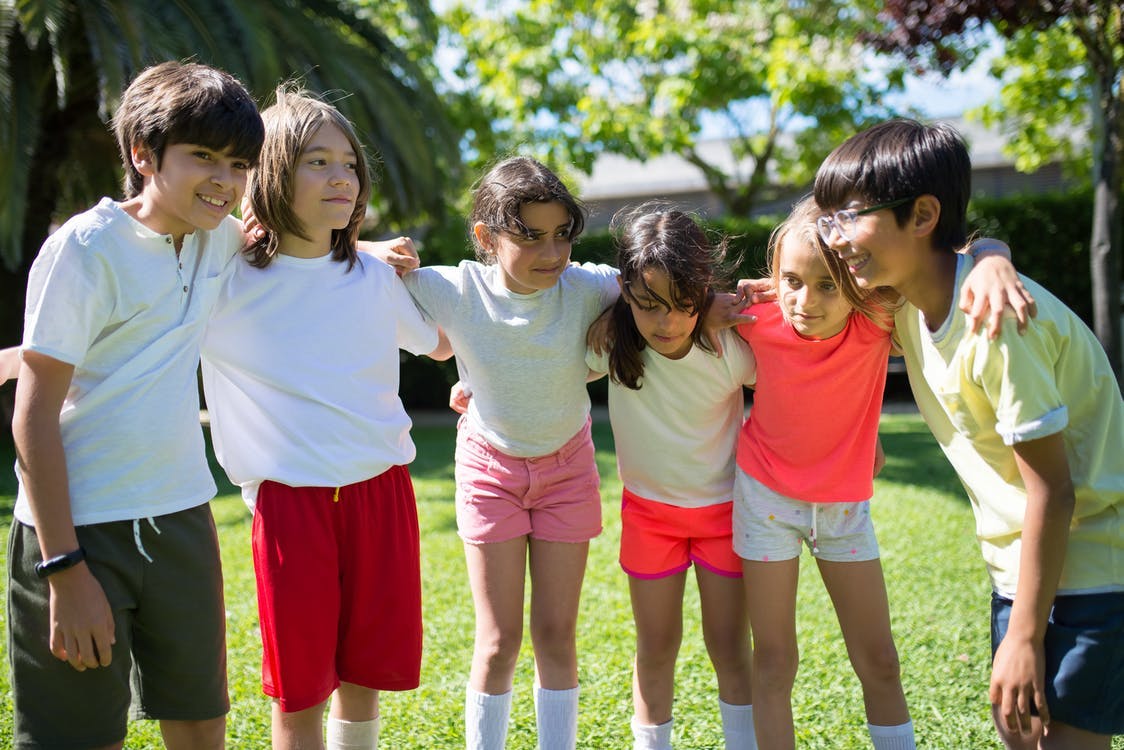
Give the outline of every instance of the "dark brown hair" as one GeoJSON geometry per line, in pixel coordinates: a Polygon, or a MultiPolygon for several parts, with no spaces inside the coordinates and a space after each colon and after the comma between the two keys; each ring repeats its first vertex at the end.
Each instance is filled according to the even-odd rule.
{"type": "MultiPolygon", "coordinates": [[[[473,189],[473,205],[469,220],[470,228],[480,222],[493,231],[505,230],[518,235],[527,235],[529,231],[520,218],[520,209],[523,204],[558,202],[565,208],[571,219],[569,238],[572,242],[580,235],[585,225],[585,207],[570,192],[559,178],[548,168],[532,158],[519,156],[506,159],[493,166],[480,180],[473,189]]],[[[487,263],[494,262],[494,254],[482,245],[471,230],[478,260],[487,263]]]]}
{"type": "MultiPolygon", "coordinates": [[[[934,248],[955,251],[966,244],[968,235],[966,213],[971,187],[971,166],[967,147],[959,133],[950,125],[943,123],[928,125],[910,119],[894,119],[874,126],[851,137],[831,152],[818,169],[814,185],[815,201],[822,209],[837,210],[855,198],[872,205],[927,195],[933,195],[940,203],[940,215],[932,236],[934,248]]],[[[902,227],[913,210],[913,199],[893,209],[898,225],[902,227]]]]}
{"type": "Polygon", "coordinates": [[[196,144],[217,151],[229,150],[233,156],[244,160],[251,166],[257,161],[264,137],[264,128],[255,103],[242,84],[226,72],[203,64],[171,61],[150,67],[141,72],[126,89],[112,122],[124,167],[124,192],[127,199],[141,194],[145,178],[134,168],[131,151],[136,146],[150,151],[158,170],[167,146],[181,143],[196,144]]]}
{"type": "Polygon", "coordinates": [[[648,203],[616,214],[611,223],[623,292],[610,309],[609,377],[631,389],[640,389],[644,369],[642,353],[646,343],[637,327],[628,299],[635,289],[665,306],[699,314],[691,337],[694,344],[709,352],[715,351],[703,334],[701,323],[713,299],[716,288],[727,284],[734,265],[726,263],[727,239],[711,242],[707,234],[689,214],[657,203],[648,203]],[[652,268],[665,274],[669,281],[672,298],[664,300],[646,285],[642,274],[652,268]]]}

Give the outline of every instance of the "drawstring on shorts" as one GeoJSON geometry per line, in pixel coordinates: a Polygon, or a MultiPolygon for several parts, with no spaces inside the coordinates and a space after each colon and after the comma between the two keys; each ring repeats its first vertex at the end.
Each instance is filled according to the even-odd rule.
{"type": "Polygon", "coordinates": [[[812,546],[812,551],[813,555],[818,554],[817,533],[817,520],[818,504],[813,503],[812,506],[813,513],[812,514],[812,525],[810,531],[810,539],[812,546]]]}
{"type": "Polygon", "coordinates": [[[141,528],[140,524],[142,520],[146,520],[154,531],[158,534],[162,534],[161,530],[157,527],[152,517],[148,517],[143,519],[133,519],[133,534],[136,547],[139,552],[149,563],[153,563],[153,558],[148,554],[144,547],[141,537],[141,528]]]}

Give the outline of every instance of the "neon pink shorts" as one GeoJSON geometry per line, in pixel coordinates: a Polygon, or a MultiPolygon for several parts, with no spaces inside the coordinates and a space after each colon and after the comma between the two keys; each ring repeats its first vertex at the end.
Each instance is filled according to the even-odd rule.
{"type": "Polygon", "coordinates": [[[409,690],[419,685],[422,641],[419,535],[415,500],[410,476],[405,466],[396,466],[373,478],[338,488],[292,487],[267,481],[259,489],[252,530],[263,652],[262,691],[278,700],[283,712],[301,711],[324,702],[342,681],[378,690],[409,690]]]}
{"type": "Polygon", "coordinates": [[[495,543],[525,536],[544,541],[577,543],[589,541],[602,531],[599,483],[589,422],[556,452],[545,456],[529,458],[512,457],[496,449],[472,429],[465,417],[458,422],[455,471],[456,487],[456,511],[459,535],[467,544],[495,543]]]}
{"type": "Polygon", "coordinates": [[[732,548],[732,502],[696,508],[685,508],[643,498],[625,489],[622,496],[622,521],[620,563],[625,572],[636,578],[647,579],[662,578],[685,570],[693,562],[712,572],[729,577],[741,577],[741,562],[732,548]]]}

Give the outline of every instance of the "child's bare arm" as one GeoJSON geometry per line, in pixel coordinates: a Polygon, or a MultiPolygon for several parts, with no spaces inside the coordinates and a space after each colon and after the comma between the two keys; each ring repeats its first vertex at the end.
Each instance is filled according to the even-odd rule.
{"type": "Polygon", "coordinates": [[[19,353],[19,347],[9,347],[0,350],[0,385],[11,379],[17,378],[21,364],[19,353]]]}
{"type": "MultiPolygon", "coordinates": [[[[73,374],[72,366],[37,352],[24,352],[16,394],[13,429],[20,471],[27,492],[43,561],[79,550],[71,514],[65,458],[59,425],[59,414],[73,374]]],[[[57,658],[68,661],[77,671],[111,664],[115,620],[103,589],[84,561],[49,576],[50,598],[50,649],[57,658]]]]}
{"type": "Polygon", "coordinates": [[[1044,638],[1047,619],[1055,597],[1066,550],[1075,497],[1062,434],[1056,434],[1014,445],[1015,460],[1027,491],[1027,502],[1021,538],[1020,567],[1016,595],[1012,607],[1008,630],[995,655],[989,693],[992,704],[998,708],[998,718],[1010,731],[1027,735],[1030,731],[1030,704],[1034,701],[1043,722],[1048,724],[1050,719],[1044,688],[1044,638]]]}
{"type": "Polygon", "coordinates": [[[419,267],[420,263],[418,253],[410,237],[400,237],[390,240],[374,242],[370,241],[361,241],[356,244],[359,251],[373,255],[394,268],[396,272],[400,276],[419,267]]]}
{"type": "Polygon", "coordinates": [[[999,335],[1002,317],[1006,310],[1012,310],[1017,317],[1019,333],[1024,332],[1029,318],[1036,316],[1036,305],[1032,296],[1022,283],[1011,260],[1010,248],[999,240],[984,238],[973,241],[966,250],[976,258],[975,266],[967,278],[957,305],[967,314],[970,330],[976,332],[986,316],[988,336],[993,339],[999,335]]]}
{"type": "Polygon", "coordinates": [[[429,358],[439,361],[445,361],[452,357],[454,353],[447,336],[442,328],[437,328],[439,340],[437,348],[427,354],[429,358]]]}

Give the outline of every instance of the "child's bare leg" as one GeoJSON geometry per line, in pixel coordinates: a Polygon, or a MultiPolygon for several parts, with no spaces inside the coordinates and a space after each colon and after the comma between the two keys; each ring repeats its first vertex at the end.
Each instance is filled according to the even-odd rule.
{"type": "Polygon", "coordinates": [[[342,682],[334,693],[330,704],[327,735],[327,750],[337,750],[341,748],[362,748],[370,750],[377,747],[379,727],[379,695],[377,690],[346,682],[342,682]]]}
{"type": "Polygon", "coordinates": [[[291,712],[285,712],[281,710],[280,702],[275,699],[272,703],[272,750],[320,750],[324,747],[322,722],[324,710],[327,701],[304,710],[291,712]]]}
{"type": "Polygon", "coordinates": [[[581,590],[589,547],[588,542],[578,543],[550,542],[532,539],[529,544],[531,592],[530,629],[534,649],[536,672],[540,687],[552,690],[566,690],[577,686],[576,626],[581,590]]]}
{"type": "Polygon", "coordinates": [[[165,720],[160,721],[160,729],[167,750],[216,750],[224,748],[226,716],[221,716],[213,719],[197,721],[165,720]]]}
{"type": "Polygon", "coordinates": [[[348,682],[341,682],[332,699],[329,713],[330,717],[353,722],[373,720],[379,714],[379,696],[378,691],[348,682]]]}
{"type": "Polygon", "coordinates": [[[862,685],[867,717],[870,724],[878,726],[898,726],[910,720],[900,677],[900,664],[891,631],[888,603],[880,560],[875,559],[861,562],[841,562],[817,561],[826,587],[834,605],[851,662],[862,685]]]}
{"type": "Polygon", "coordinates": [[[523,608],[526,565],[527,537],[520,537],[506,542],[481,544],[465,544],[466,563],[475,609],[476,624],[473,659],[469,682],[471,689],[489,695],[499,695],[510,691],[523,631],[523,608]]]}
{"type": "Polygon", "coordinates": [[[794,734],[791,704],[791,695],[799,659],[795,622],[796,595],[799,572],[799,557],[789,560],[773,562],[743,561],[743,569],[746,601],[753,637],[752,688],[756,737],[759,747],[771,750],[791,750],[794,746],[794,734]]]}
{"type": "Polygon", "coordinates": [[[731,705],[747,705],[752,703],[751,682],[752,651],[750,646],[749,623],[745,597],[745,586],[742,579],[719,574],[696,565],[696,576],[699,588],[704,640],[717,677],[720,699],[731,705]]]}
{"type": "Polygon", "coordinates": [[[672,718],[672,704],[674,692],[674,670],[682,636],[682,602],[686,576],[684,572],[656,579],[629,578],[630,593],[636,630],[636,653],[634,665],[633,688],[634,715],[638,724],[648,726],[662,725],[672,718]]]}

